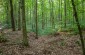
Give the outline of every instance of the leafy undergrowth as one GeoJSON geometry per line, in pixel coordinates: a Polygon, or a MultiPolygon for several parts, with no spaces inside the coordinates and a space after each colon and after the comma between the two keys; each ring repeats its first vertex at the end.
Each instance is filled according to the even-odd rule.
{"type": "Polygon", "coordinates": [[[4,33],[5,31],[5,36],[8,38],[9,42],[4,43],[0,43],[0,52],[4,54],[1,55],[82,55],[81,47],[79,46],[81,46],[80,43],[79,39],[79,35],[68,35],[67,33],[63,32],[62,32],[58,35],[49,35],[45,36],[47,35],[43,36],[39,36],[39,39],[35,39],[35,33],[28,33],[30,47],[26,47],[21,45],[22,41],[22,35],[21,31],[17,31],[13,32],[10,30],[5,30],[4,33]]]}
{"type": "Polygon", "coordinates": [[[0,43],[5,42],[7,42],[8,41],[5,35],[3,34],[5,33],[0,33],[0,43]]]}

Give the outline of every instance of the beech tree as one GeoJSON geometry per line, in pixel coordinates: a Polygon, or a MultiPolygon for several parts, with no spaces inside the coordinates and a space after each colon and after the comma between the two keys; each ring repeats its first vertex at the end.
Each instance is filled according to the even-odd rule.
{"type": "Polygon", "coordinates": [[[64,12],[65,16],[65,17],[64,21],[65,19],[64,23],[65,22],[64,26],[66,29],[66,20],[67,16],[66,18],[67,15],[66,8],[67,10],[66,5],[66,1],[68,0],[64,0],[64,10],[65,14],[64,12]]]}
{"type": "Polygon", "coordinates": [[[25,12],[25,0],[21,0],[21,3],[22,7],[21,5],[22,13],[22,27],[23,39],[23,45],[28,46],[29,44],[28,43],[28,39],[26,38],[28,38],[27,34],[26,25],[25,12]]]}
{"type": "Polygon", "coordinates": [[[18,30],[21,30],[21,6],[20,8],[21,4],[21,1],[19,0],[18,3],[18,30]]]}
{"type": "Polygon", "coordinates": [[[78,18],[78,15],[77,10],[75,5],[74,0],[71,0],[73,8],[75,18],[78,29],[80,37],[82,47],[83,53],[83,55],[85,55],[85,46],[83,37],[80,25],[78,18]]]}
{"type": "Polygon", "coordinates": [[[15,31],[15,22],[13,9],[13,0],[10,0],[10,8],[11,20],[12,30],[15,31]]]}
{"type": "Polygon", "coordinates": [[[38,39],[38,22],[37,11],[37,0],[35,0],[35,20],[36,32],[36,37],[34,38],[38,39]]]}

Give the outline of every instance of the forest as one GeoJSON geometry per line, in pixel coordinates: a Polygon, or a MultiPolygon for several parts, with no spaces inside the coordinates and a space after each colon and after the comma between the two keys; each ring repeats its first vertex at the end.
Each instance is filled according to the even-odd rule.
{"type": "Polygon", "coordinates": [[[0,55],[85,55],[85,5],[85,0],[0,0],[0,55]]]}

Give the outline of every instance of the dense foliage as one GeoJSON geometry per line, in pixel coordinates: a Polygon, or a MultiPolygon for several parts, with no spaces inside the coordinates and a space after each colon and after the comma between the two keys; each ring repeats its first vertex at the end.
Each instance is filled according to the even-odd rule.
{"type": "MultiPolygon", "coordinates": [[[[64,31],[69,30],[71,29],[75,31],[77,27],[76,27],[75,23],[76,23],[74,18],[71,2],[71,0],[48,0],[42,1],[44,0],[38,0],[37,3],[37,16],[38,22],[37,20],[38,26],[38,33],[41,34],[47,34],[58,31],[62,31],[62,30],[64,31]]],[[[27,30],[29,31],[33,31],[34,33],[36,28],[35,25],[35,21],[36,23],[35,18],[35,4],[34,0],[26,0],[25,2],[26,20],[27,30]]],[[[0,19],[3,24],[8,27],[11,27],[10,24],[11,26],[10,21],[10,9],[9,0],[1,0],[0,3],[0,19]]],[[[76,0],[75,2],[78,13],[78,15],[81,25],[81,26],[83,30],[85,26],[84,23],[85,25],[84,20],[84,9],[85,11],[84,7],[85,3],[83,0],[76,0]]],[[[15,21],[16,25],[15,23],[16,28],[18,28],[19,9],[20,7],[19,0],[15,1],[15,0],[13,1],[14,17],[15,21]]]]}

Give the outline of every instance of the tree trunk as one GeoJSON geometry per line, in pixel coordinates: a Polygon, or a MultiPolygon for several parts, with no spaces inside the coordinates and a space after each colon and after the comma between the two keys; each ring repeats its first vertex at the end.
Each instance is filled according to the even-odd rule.
{"type": "Polygon", "coordinates": [[[53,9],[54,11],[53,7],[54,9],[53,1],[51,0],[49,0],[50,10],[50,23],[53,29],[54,27],[55,29],[54,18],[54,12],[53,9]]]}
{"type": "Polygon", "coordinates": [[[41,5],[42,17],[42,28],[43,30],[45,25],[44,18],[44,2],[45,1],[41,0],[41,5]]]}
{"type": "Polygon", "coordinates": [[[75,18],[76,22],[79,32],[81,43],[82,45],[83,55],[85,55],[85,48],[84,41],[81,29],[78,18],[78,16],[76,8],[74,1],[75,0],[71,0],[73,8],[75,18]]]}
{"type": "Polygon", "coordinates": [[[13,11],[13,3],[12,5],[13,1],[12,3],[13,0],[10,0],[10,8],[11,12],[10,10],[11,16],[11,20],[12,30],[15,31],[15,24],[13,11]]]}
{"type": "Polygon", "coordinates": [[[65,3],[64,8],[64,9],[65,14],[64,12],[65,16],[64,23],[65,21],[64,25],[65,29],[66,27],[66,17],[67,19],[66,15],[67,17],[66,10],[66,0],[64,0],[64,5],[65,3]]]}
{"type": "Polygon", "coordinates": [[[19,6],[18,11],[18,30],[21,30],[21,16],[20,5],[21,4],[20,0],[19,1],[19,3],[18,8],[19,6]]]}
{"type": "Polygon", "coordinates": [[[60,17],[61,25],[61,31],[62,29],[62,0],[61,0],[60,11],[61,9],[60,13],[60,17]]]}
{"type": "Polygon", "coordinates": [[[37,14],[37,0],[35,0],[35,21],[36,25],[35,23],[36,29],[36,37],[34,38],[38,39],[38,21],[37,17],[38,19],[37,14]]]}
{"type": "Polygon", "coordinates": [[[22,12],[22,26],[23,38],[23,45],[28,46],[29,45],[28,42],[27,36],[28,38],[27,34],[26,25],[25,12],[25,0],[21,0],[22,2],[21,1],[22,7],[21,6],[22,12]]]}
{"type": "Polygon", "coordinates": [[[84,18],[84,0],[82,0],[82,15],[81,22],[84,18]]]}

